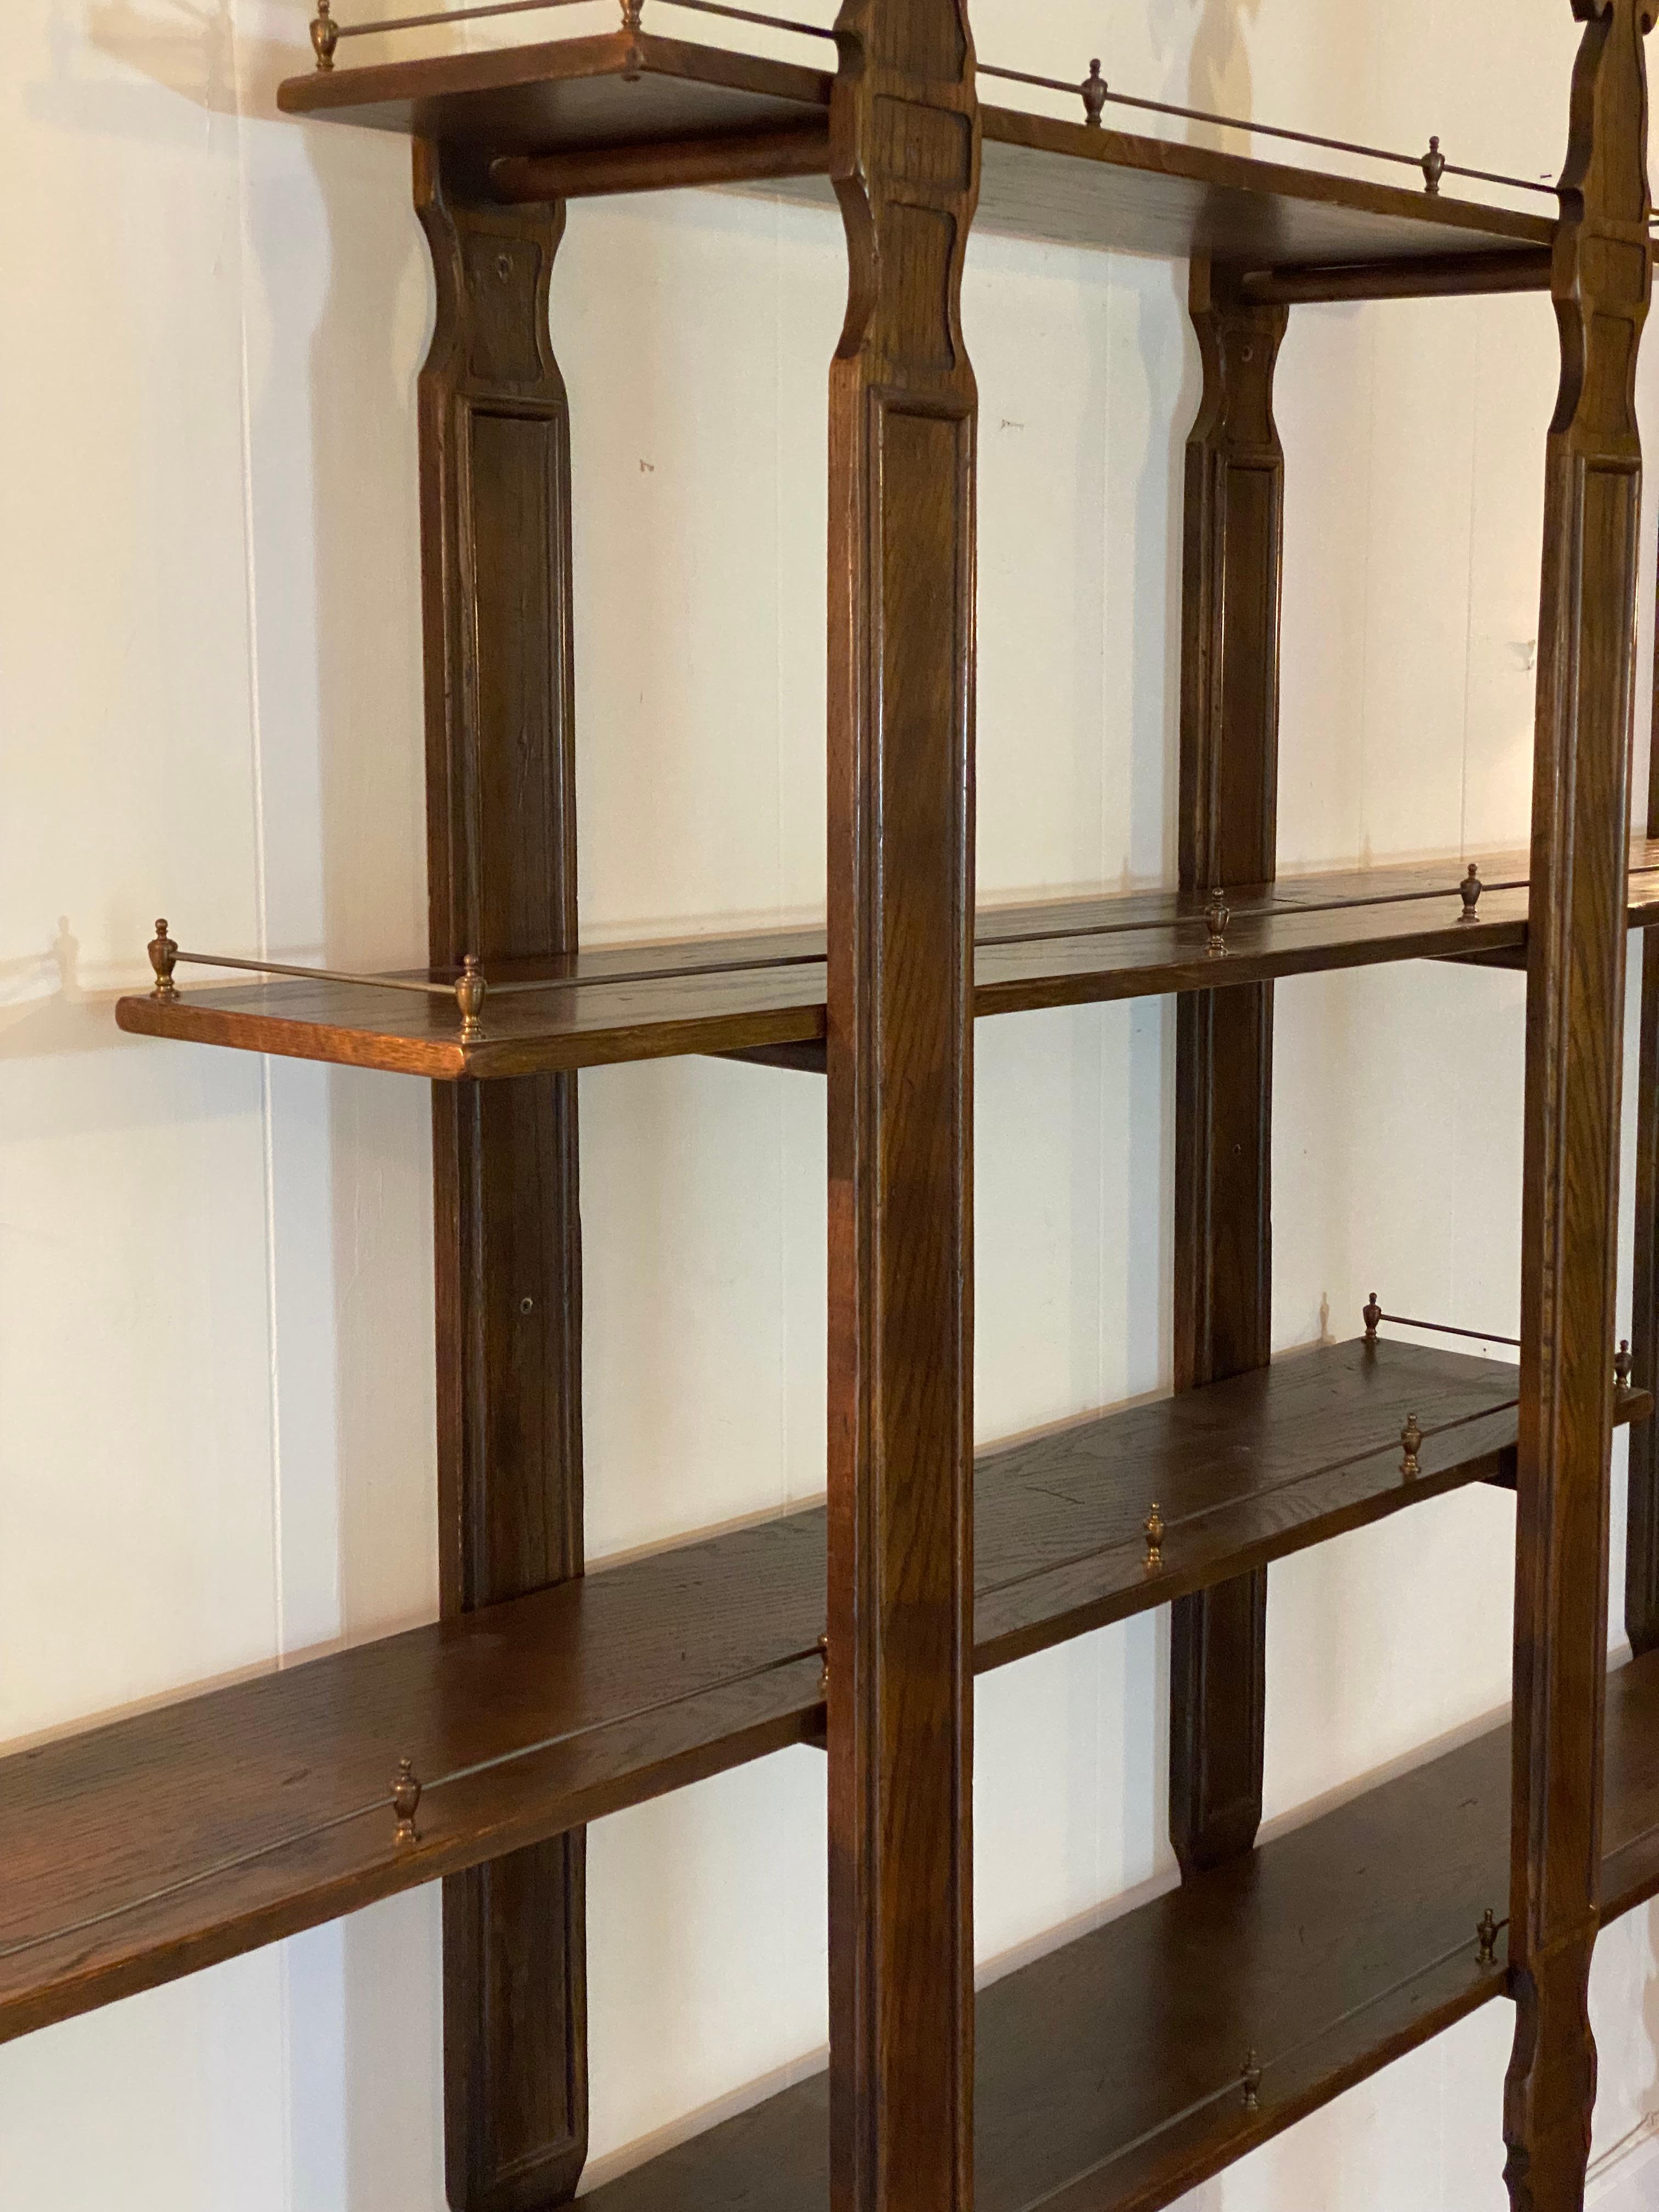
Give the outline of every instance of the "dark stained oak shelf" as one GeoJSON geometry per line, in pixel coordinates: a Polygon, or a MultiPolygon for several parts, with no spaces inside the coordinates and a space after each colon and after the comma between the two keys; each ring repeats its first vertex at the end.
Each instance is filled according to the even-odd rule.
{"type": "MultiPolygon", "coordinates": [[[[626,1563],[535,1595],[184,1700],[0,1760],[0,2039],[21,2034],[812,1736],[820,1723],[825,1564],[823,1510],[813,1509],[626,1563]],[[398,1845],[389,1788],[404,1756],[425,1784],[416,1844],[398,1845]]],[[[1506,1479],[1515,1455],[1516,1369],[1387,1339],[1317,1348],[1209,1389],[1114,1411],[981,1455],[977,1469],[977,1667],[981,1672],[1475,1480],[1506,1479]],[[1402,1475],[1399,1431],[1413,1412],[1425,1433],[1419,1477],[1402,1475]],[[1155,1500],[1165,1523],[1161,1570],[1148,1572],[1144,1523],[1155,1500]]],[[[1645,1417],[1652,1401],[1631,1392],[1618,1417],[1645,1417]]]]}
{"type": "MultiPolygon", "coordinates": [[[[977,2014],[975,2203],[991,2212],[1155,2212],[1326,2101],[1505,1991],[1502,1965],[1482,1966],[1475,1932],[1483,1912],[1507,1911],[1510,1753],[1508,1728],[1496,1729],[1064,1947],[981,1991],[977,2014]],[[1240,2080],[1249,2051],[1261,2068],[1257,2108],[1247,2110],[1240,2080]]],[[[592,2193],[594,2212],[817,2212],[828,2205],[826,2076],[818,2075],[592,2193]]],[[[1659,1890],[1659,1653],[1610,1676],[1602,1892],[1606,1919],[1632,1910],[1659,1890]]]]}
{"type": "MultiPolygon", "coordinates": [[[[483,1037],[464,1044],[453,1000],[321,981],[195,987],[189,969],[176,999],[125,996],[116,1008],[119,1026],[137,1033],[447,1080],[495,1078],[685,1054],[742,1054],[822,1044],[826,1027],[823,933],[791,931],[580,951],[556,963],[484,963],[494,987],[549,978],[532,989],[495,989],[484,1004],[483,1037]]],[[[1528,905],[1524,861],[1505,863],[1491,872],[1474,921],[1464,919],[1456,864],[1440,862],[1308,875],[1231,894],[1224,957],[1211,955],[1204,900],[1158,890],[983,910],[977,932],[975,1011],[980,1017],[1238,985],[1304,974],[1421,957],[1507,961],[1524,955],[1528,905]]],[[[1633,847],[1629,915],[1635,928],[1659,922],[1659,842],[1633,847]]]]}
{"type": "MultiPolygon", "coordinates": [[[[1178,258],[1210,255],[1255,276],[1262,298],[1350,297],[1547,289],[1555,212],[1522,213],[994,106],[984,106],[981,192],[975,227],[1046,242],[1178,258]]],[[[284,112],[440,139],[509,165],[501,189],[563,197],[708,182],[788,180],[787,189],[833,204],[826,173],[831,76],[817,69],[650,34],[619,33],[500,50],[355,65],[289,79],[278,94],[284,112]]]]}

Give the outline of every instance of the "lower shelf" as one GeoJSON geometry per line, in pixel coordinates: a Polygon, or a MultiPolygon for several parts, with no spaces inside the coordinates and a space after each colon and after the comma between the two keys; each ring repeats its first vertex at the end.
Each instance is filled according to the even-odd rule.
{"type": "MultiPolygon", "coordinates": [[[[818,1643],[825,1616],[824,1522],[818,1508],[628,1562],[559,1588],[193,1698],[0,1760],[0,2040],[217,1961],[815,1735],[823,1711],[818,1643]],[[404,1757],[425,1786],[412,1838],[399,1839],[390,1787],[404,1757]]],[[[1512,1469],[1517,1419],[1515,1367],[1388,1340],[1323,1346],[1205,1389],[1103,1413],[982,1455],[976,1468],[976,1668],[987,1670],[1478,1480],[1504,1480],[1512,1469]],[[1403,1472],[1400,1431],[1413,1413],[1424,1431],[1416,1474],[1403,1472]],[[1149,1565],[1145,1524],[1155,1502],[1164,1524],[1161,1561],[1149,1565]]],[[[1650,1413],[1646,1394],[1624,1393],[1619,1419],[1650,1413]]]]}
{"type": "MultiPolygon", "coordinates": [[[[1510,1749],[1505,1727],[1358,1797],[1240,1861],[1171,1893],[995,1984],[981,1994],[977,2020],[976,2204],[990,2212],[1154,2212],[1351,2086],[1505,1990],[1503,1967],[1481,1965],[1475,1929],[1486,1909],[1507,1910],[1510,1749]],[[1261,2069],[1256,2106],[1247,2109],[1241,2077],[1250,2051],[1261,2069]]],[[[819,2075],[592,2193],[596,2212],[809,2212],[828,2205],[826,2077],[819,2075]]],[[[1622,1669],[1609,1680],[1604,1911],[1612,1919],[1659,1891],[1659,1653],[1622,1669]]]]}

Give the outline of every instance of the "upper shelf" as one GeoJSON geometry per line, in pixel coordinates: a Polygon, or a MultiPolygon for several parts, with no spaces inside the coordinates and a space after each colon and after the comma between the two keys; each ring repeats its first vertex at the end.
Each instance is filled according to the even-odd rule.
{"type": "MultiPolygon", "coordinates": [[[[184,1700],[0,1760],[0,2040],[72,2015],[810,1737],[820,1728],[826,1563],[823,1510],[816,1507],[605,1569],[555,1589],[184,1700]],[[415,1841],[398,1842],[387,1790],[404,1756],[425,1784],[415,1841]]],[[[1511,1479],[1518,1423],[1516,1367],[1387,1339],[1321,1347],[1176,1398],[1119,1408],[981,1455],[975,1477],[976,1670],[985,1671],[1473,1482],[1511,1479]],[[1413,1413],[1423,1433],[1418,1474],[1405,1474],[1400,1431],[1413,1413]],[[1161,1562],[1149,1568],[1146,1523],[1155,1502],[1164,1523],[1161,1562]]],[[[1616,1398],[1620,1421],[1650,1415],[1645,1392],[1616,1398]]]]}
{"type": "MultiPolygon", "coordinates": [[[[1037,240],[1173,258],[1208,256],[1258,277],[1261,297],[1344,297],[1547,288],[1553,215],[1523,213],[986,106],[979,226],[1037,240]]],[[[567,196],[725,180],[815,179],[790,186],[829,202],[827,117],[833,77],[822,70],[649,34],[617,33],[488,52],[452,54],[318,72],[285,82],[278,95],[283,111],[445,140],[493,160],[538,159],[538,196],[567,196]]]]}
{"type": "MultiPolygon", "coordinates": [[[[582,951],[558,963],[484,963],[489,984],[478,1039],[463,1042],[454,999],[320,979],[184,989],[172,1000],[137,994],[119,1000],[116,1019],[128,1031],[443,1079],[512,1076],[653,1058],[820,1046],[827,1033],[823,933],[796,931],[582,951]]],[[[982,911],[977,931],[975,1012],[982,1016],[1244,984],[1322,970],[1421,957],[1514,960],[1525,951],[1528,902],[1524,859],[1493,866],[1473,920],[1466,919],[1455,863],[1420,864],[1291,878],[1230,896],[1224,954],[1212,953],[1205,900],[1170,891],[1138,891],[982,911]]],[[[1629,904],[1632,927],[1659,922],[1659,842],[1633,845],[1629,904]]]]}

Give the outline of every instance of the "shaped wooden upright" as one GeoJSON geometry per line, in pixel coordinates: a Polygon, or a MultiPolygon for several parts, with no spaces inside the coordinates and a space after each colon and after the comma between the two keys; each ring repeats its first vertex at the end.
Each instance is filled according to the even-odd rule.
{"type": "MultiPolygon", "coordinates": [[[[416,143],[416,198],[437,276],[437,323],[419,394],[427,722],[430,953],[434,966],[573,950],[576,933],[568,409],[549,335],[549,285],[564,219],[558,204],[501,208],[459,150],[416,143]]],[[[557,1583],[582,1571],[581,1307],[575,1076],[433,1085],[441,1602],[446,1617],[557,1583]]],[[[534,2212],[572,2197],[586,2154],[584,1839],[580,1832],[492,1862],[443,1886],[447,2191],[455,2212],[534,2212]]]]}
{"type": "MultiPolygon", "coordinates": [[[[1194,260],[1190,270],[1190,311],[1203,362],[1203,397],[1186,453],[1179,857],[1182,891],[1197,895],[1269,881],[1275,872],[1284,459],[1273,413],[1273,375],[1289,310],[1241,302],[1228,269],[1194,260]]],[[[1187,1390],[1266,1364],[1270,1358],[1273,985],[1259,984],[1181,994],[1177,1001],[1175,1388],[1187,1390]]],[[[1267,1577],[1266,1569],[1176,1601],[1172,1612],[1170,1832],[1184,1875],[1198,1874],[1251,1848],[1262,1815],[1267,1577]]]]}
{"type": "Polygon", "coordinates": [[[971,40],[963,0],[842,0],[831,116],[831,172],[844,219],[849,263],[848,312],[830,377],[828,1099],[830,1251],[829,1623],[831,2203],[835,2212],[966,2212],[972,2201],[972,935],[974,915],[975,491],[977,397],[958,319],[962,265],[977,196],[980,137],[971,40]]]}
{"type": "Polygon", "coordinates": [[[1510,1975],[1518,2019],[1505,2095],[1506,2179],[1515,2212],[1574,2212],[1582,2204],[1597,2073],[1587,1991],[1599,1917],[1617,1204],[1641,452],[1635,411],[1635,368],[1651,293],[1644,41],[1656,0],[1572,0],[1585,28],[1573,80],[1570,140],[1553,278],[1564,370],[1548,443],[1534,793],[1522,1252],[1510,1975]]]}

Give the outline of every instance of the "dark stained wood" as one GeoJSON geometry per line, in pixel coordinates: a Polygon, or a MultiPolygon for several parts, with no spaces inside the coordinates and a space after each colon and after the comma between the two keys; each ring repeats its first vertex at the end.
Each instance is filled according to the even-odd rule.
{"type": "MultiPolygon", "coordinates": [[[[1251,273],[1285,270],[1298,297],[1347,298],[1547,288],[1553,211],[1535,216],[1101,128],[1049,116],[986,106],[979,227],[1044,242],[1183,259],[1208,258],[1251,273]]],[[[499,51],[356,65],[292,79],[278,93],[284,111],[444,139],[497,157],[602,155],[585,170],[590,191],[664,187],[710,181],[708,143],[778,132],[776,180],[800,175],[802,149],[792,130],[828,109],[835,79],[820,70],[641,33],[617,33],[499,51]]],[[[817,180],[783,186],[789,195],[829,204],[829,187],[817,180]]]]}
{"type": "MultiPolygon", "coordinates": [[[[495,1857],[812,1735],[823,1710],[818,1651],[825,1607],[825,1514],[817,1508],[625,1563],[516,1600],[115,1723],[0,1761],[0,2038],[15,2036],[478,1861],[495,1857]],[[396,1847],[389,1785],[405,1755],[426,1785],[413,1850],[396,1847]]],[[[1515,1368],[1387,1339],[1312,1350],[1212,1389],[1108,1413],[984,1454],[976,1467],[975,1669],[983,1672],[1513,1467],[1518,1380],[1515,1368]],[[1420,1477],[1402,1477],[1397,1432],[1414,1411],[1426,1433],[1420,1477]],[[1144,1521],[1153,1499],[1166,1520],[1162,1571],[1146,1573],[1144,1521]]],[[[1645,1419],[1652,1401],[1638,1395],[1620,1417],[1645,1419]]]]}
{"type": "Polygon", "coordinates": [[[289,79],[278,88],[282,111],[425,137],[488,157],[526,156],[668,142],[686,144],[699,137],[792,128],[829,109],[833,77],[823,70],[643,33],[620,32],[523,46],[356,64],[289,79]]]}
{"type": "MultiPolygon", "coordinates": [[[[696,938],[533,962],[485,960],[486,974],[498,981],[550,975],[546,989],[487,1000],[483,1042],[463,1045],[453,1000],[327,983],[296,982],[198,988],[187,969],[177,1000],[125,996],[116,1006],[117,1024],[128,1031],[448,1080],[492,1078],[660,1057],[822,1043],[826,1024],[823,933],[788,931],[732,939],[696,938]]],[[[975,1017],[1196,990],[1407,958],[1506,958],[1526,949],[1525,866],[1492,865],[1476,924],[1465,924],[1455,887],[1462,865],[1448,861],[1310,875],[1255,888],[1231,886],[1227,957],[1209,957],[1201,895],[1146,890],[984,911],[977,927],[975,1017]]],[[[1638,842],[1632,853],[1629,919],[1642,929],[1659,923],[1659,848],[1638,842]]]]}
{"type": "MultiPolygon", "coordinates": [[[[564,215],[557,205],[501,208],[466,156],[416,142],[415,196],[436,273],[437,323],[419,388],[427,729],[430,959],[443,969],[472,951],[491,958],[566,956],[576,945],[576,902],[568,404],[549,338],[549,293],[564,215]]],[[[548,1587],[582,1571],[581,1285],[575,1076],[540,1073],[493,1085],[435,1085],[433,1092],[441,1594],[446,1620],[548,1587]]],[[[450,1877],[443,1894],[447,2190],[453,2212],[530,2212],[574,2196],[587,2143],[583,1841],[575,1832],[450,1877]]]]}
{"type": "Polygon", "coordinates": [[[1624,878],[1628,840],[1641,461],[1634,393],[1637,357],[1651,292],[1644,36],[1654,22],[1654,0],[1573,0],[1585,28],[1576,70],[1553,290],[1561,335],[1562,381],[1548,445],[1534,776],[1522,1272],[1522,1400],[1518,1467],[1510,1960],[1517,2027],[1505,2091],[1506,2179],[1515,2212],[1565,2212],[1583,2202],[1597,2066],[1587,1991],[1598,1921],[1612,1397],[1626,944],[1624,878]]]}
{"type": "MultiPolygon", "coordinates": [[[[1642,990],[1637,1143],[1632,1346],[1636,1374],[1646,1379],[1659,1371],[1659,951],[1650,956],[1644,943],[1642,949],[1642,990]]],[[[1626,1635],[1638,1655],[1659,1649],[1659,1450],[1647,1435],[1630,1438],[1625,1611],[1626,1635]]],[[[1656,658],[1650,730],[1647,829],[1650,836],[1659,824],[1659,662],[1656,658]]]]}
{"type": "Polygon", "coordinates": [[[492,163],[489,179],[495,196],[504,203],[535,202],[552,198],[566,199],[802,175],[827,176],[830,154],[827,116],[780,130],[733,133],[687,141],[657,142],[555,155],[505,157],[492,163]]]}
{"type": "MultiPolygon", "coordinates": [[[[1510,1731],[1499,1728],[1119,1918],[981,1992],[975,2172],[980,2212],[1156,2212],[1315,2109],[1505,1991],[1503,1967],[1481,1966],[1475,1927],[1488,1907],[1501,1917],[1507,1835],[1510,1731]],[[1255,2109],[1246,2108],[1240,2078],[1251,2050],[1262,2069],[1255,2109]]],[[[594,2192],[594,2212],[818,2212],[828,2203],[824,2077],[817,2075],[594,2192]]],[[[1659,1657],[1624,1668],[1608,1681],[1607,1855],[1601,1876],[1607,1917],[1632,1910],[1659,1889],[1659,1657]]]]}
{"type": "Polygon", "coordinates": [[[1400,298],[1459,297],[1516,294],[1548,289],[1553,263],[1549,250],[1540,247],[1530,251],[1441,255],[1430,258],[1400,258],[1368,261],[1344,267],[1279,268],[1241,280],[1241,296],[1254,303],[1286,305],[1307,302],[1363,301],[1400,298]]]}
{"type": "MultiPolygon", "coordinates": [[[[1289,319],[1286,308],[1240,304],[1234,273],[1199,260],[1189,271],[1189,307],[1204,368],[1203,396],[1187,451],[1184,514],[1180,866],[1182,892],[1197,899],[1231,883],[1269,883],[1275,873],[1284,457],[1273,413],[1273,373],[1289,319]]],[[[1177,1391],[1267,1366],[1271,1350],[1273,986],[1192,992],[1177,1000],[1174,1367],[1177,1391]]],[[[1262,1814],[1267,1583],[1266,1569],[1177,1601],[1171,1620],[1170,1822],[1173,1847],[1188,1877],[1251,1848],[1262,1814]]]]}
{"type": "Polygon", "coordinates": [[[973,2198],[973,1024],[974,1015],[976,390],[960,325],[961,278],[978,188],[980,135],[966,0],[842,0],[836,27],[842,63],[830,105],[831,173],[843,216],[848,264],[848,314],[830,372],[827,966],[829,1283],[828,1696],[831,2202],[836,2212],[970,2212],[973,2198]]]}

